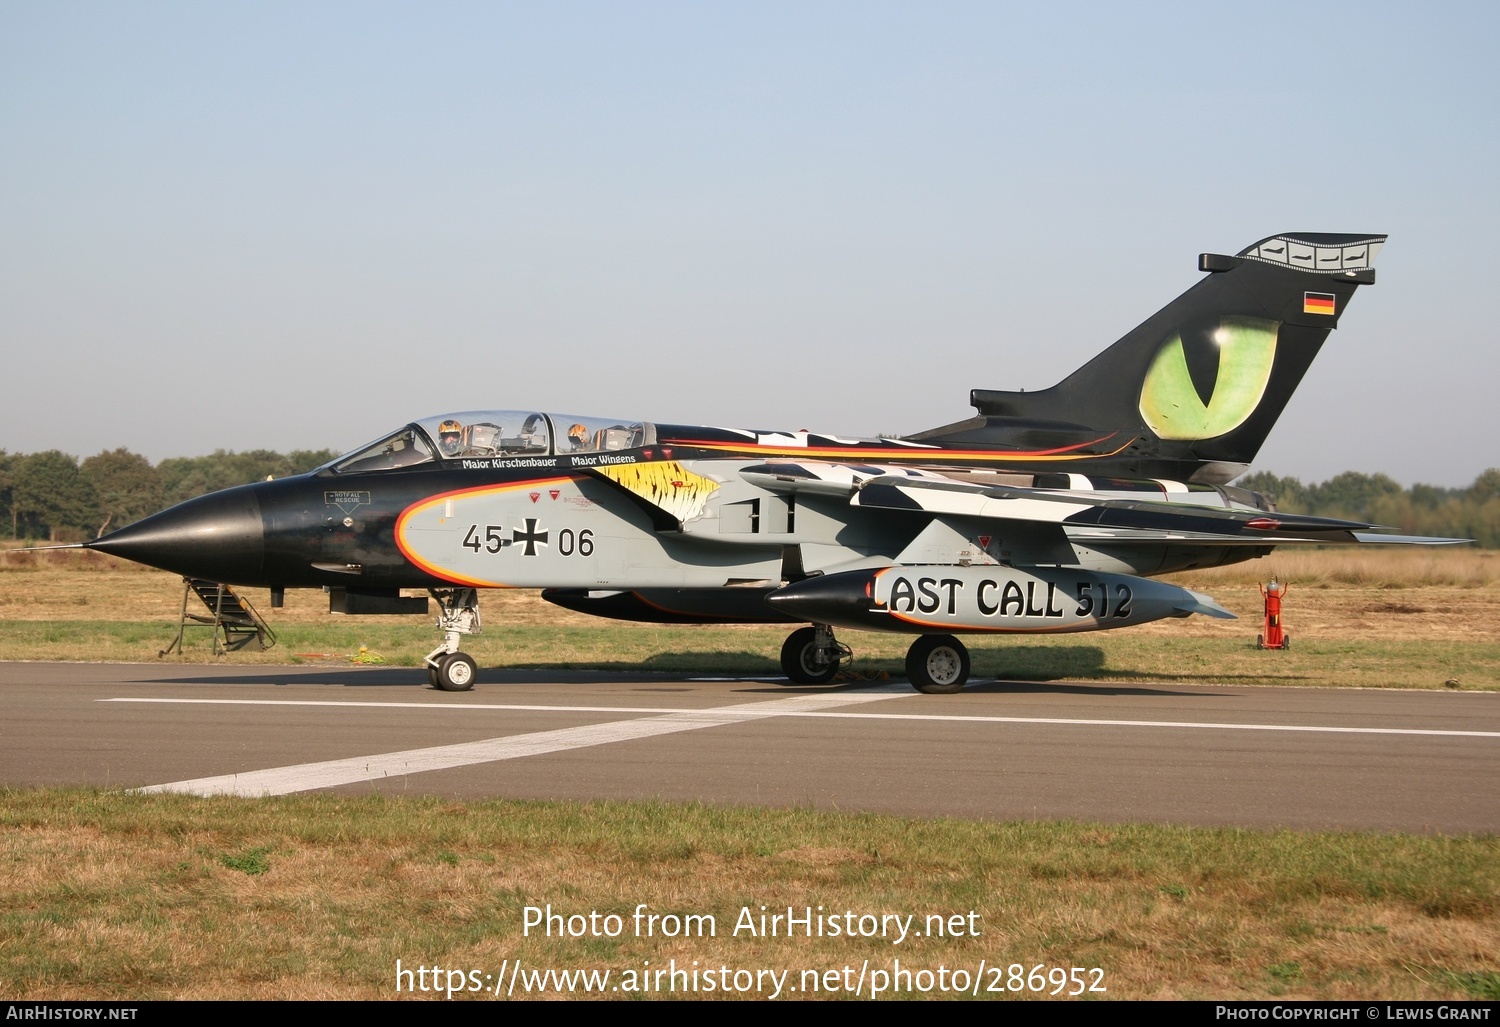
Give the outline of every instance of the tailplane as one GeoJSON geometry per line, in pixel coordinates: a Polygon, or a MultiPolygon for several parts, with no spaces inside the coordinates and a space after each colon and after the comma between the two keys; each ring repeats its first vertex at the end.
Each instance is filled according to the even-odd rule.
{"type": "Polygon", "coordinates": [[[1261,240],[1234,256],[1202,254],[1198,266],[1208,276],[1056,386],[1036,392],[971,391],[977,417],[911,437],[929,444],[994,447],[1034,453],[1044,448],[1077,454],[1073,469],[1129,477],[1164,477],[1211,483],[1227,482],[1247,468],[1359,285],[1374,283],[1373,262],[1385,235],[1288,233],[1261,240]]]}

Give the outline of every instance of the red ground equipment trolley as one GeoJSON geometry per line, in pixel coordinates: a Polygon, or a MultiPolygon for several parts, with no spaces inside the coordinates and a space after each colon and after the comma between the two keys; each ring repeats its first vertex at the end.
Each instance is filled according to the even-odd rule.
{"type": "Polygon", "coordinates": [[[1263,634],[1257,636],[1257,649],[1288,649],[1290,645],[1290,636],[1283,630],[1282,617],[1282,602],[1287,590],[1287,585],[1281,583],[1273,576],[1270,582],[1260,588],[1264,601],[1264,627],[1263,634]]]}

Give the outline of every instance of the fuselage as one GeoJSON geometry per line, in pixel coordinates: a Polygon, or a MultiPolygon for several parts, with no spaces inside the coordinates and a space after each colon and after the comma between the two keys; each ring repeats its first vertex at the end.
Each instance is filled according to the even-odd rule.
{"type": "MultiPolygon", "coordinates": [[[[919,476],[928,473],[1000,484],[1225,507],[1258,505],[1258,498],[1241,490],[1154,480],[1099,479],[1080,473],[1121,438],[1104,433],[1090,445],[1038,450],[915,443],[910,441],[659,424],[520,411],[486,411],[426,417],[305,475],[245,485],[189,501],[94,541],[91,547],[189,576],[253,586],[383,589],[459,586],[579,589],[693,589],[780,583],[790,577],[888,566],[899,561],[932,518],[850,506],[848,495],[863,481],[894,472],[919,476]]],[[[1148,554],[1081,549],[1045,532],[998,538],[984,524],[964,525],[955,526],[972,537],[974,563],[1073,565],[1099,571],[1149,574],[1260,555],[1252,551],[1154,548],[1148,554]]]]}

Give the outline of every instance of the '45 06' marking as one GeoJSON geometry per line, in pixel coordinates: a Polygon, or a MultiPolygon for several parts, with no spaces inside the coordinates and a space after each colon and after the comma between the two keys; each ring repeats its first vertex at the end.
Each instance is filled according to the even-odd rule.
{"type": "MultiPolygon", "coordinates": [[[[523,546],[523,556],[537,556],[537,547],[552,547],[549,541],[550,531],[538,529],[536,518],[526,518],[525,529],[512,529],[509,539],[502,536],[504,529],[502,525],[485,525],[481,536],[481,527],[475,523],[470,525],[461,544],[477,553],[483,551],[495,554],[508,547],[523,546]]],[[[594,551],[594,531],[587,528],[576,531],[568,527],[557,532],[557,552],[566,558],[575,555],[590,557],[594,551]]]]}

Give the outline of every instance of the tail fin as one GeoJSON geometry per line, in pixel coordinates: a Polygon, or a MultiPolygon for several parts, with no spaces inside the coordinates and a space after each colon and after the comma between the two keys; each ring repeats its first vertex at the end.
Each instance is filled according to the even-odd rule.
{"type": "Polygon", "coordinates": [[[1259,241],[1234,256],[1202,254],[1198,266],[1209,275],[1055,387],[1027,393],[975,389],[970,398],[980,417],[912,437],[927,442],[1021,448],[1116,432],[1121,447],[1133,435],[1134,443],[1085,460],[1088,470],[1109,474],[1174,478],[1215,483],[1229,481],[1249,465],[1358,286],[1374,283],[1373,259],[1386,238],[1382,235],[1287,233],[1259,241]]]}

